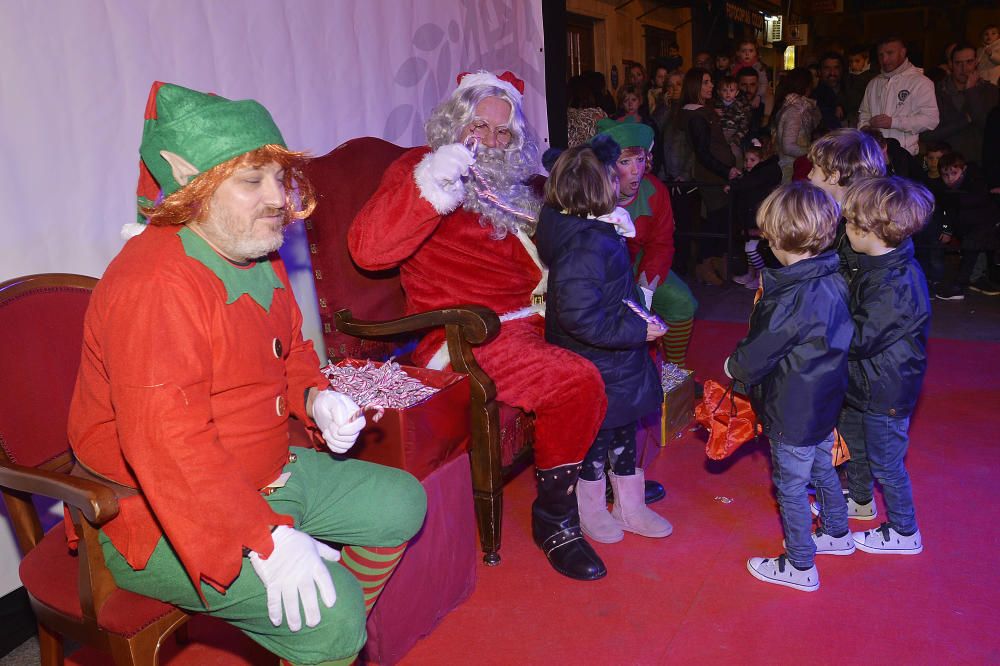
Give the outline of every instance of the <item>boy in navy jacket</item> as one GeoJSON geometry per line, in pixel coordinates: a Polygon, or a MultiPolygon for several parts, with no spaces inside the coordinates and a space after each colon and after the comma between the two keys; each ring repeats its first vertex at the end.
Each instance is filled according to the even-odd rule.
{"type": "Polygon", "coordinates": [[[904,464],[908,443],[909,420],[920,392],[927,365],[926,346],[930,316],[929,296],[924,276],[915,258],[911,236],[920,231],[933,211],[934,199],[926,187],[899,177],[864,179],[848,188],[843,207],[847,237],[858,258],[858,270],[850,283],[850,306],[854,331],[849,357],[849,386],[839,426],[851,456],[848,465],[849,499],[862,508],[870,506],[874,515],[872,475],[878,480],[882,488],[889,520],[876,529],[852,534],[858,549],[873,553],[918,554],[923,547],[915,516],[910,480],[904,464]]]}
{"type": "Polygon", "coordinates": [[[847,387],[847,360],[853,329],[847,307],[847,284],[839,272],[839,256],[830,247],[835,238],[840,211],[832,196],[804,180],[781,186],[765,199],[758,212],[757,223],[782,268],[761,271],[763,292],[751,315],[750,330],[725,363],[726,374],[749,387],[751,403],[770,441],[774,482],[782,520],[786,552],[775,558],[753,557],[746,562],[749,572],[761,581],[813,592],[819,588],[819,575],[814,563],[816,553],[848,555],[856,549],[848,529],[847,509],[838,478],[832,464],[833,432],[847,387]],[[811,478],[822,505],[822,526],[811,534],[812,521],[806,487],[811,478]]]}

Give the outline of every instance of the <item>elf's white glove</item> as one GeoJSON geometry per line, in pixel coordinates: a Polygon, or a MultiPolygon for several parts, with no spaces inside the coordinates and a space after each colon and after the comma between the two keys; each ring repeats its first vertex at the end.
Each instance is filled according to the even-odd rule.
{"type": "Polygon", "coordinates": [[[475,161],[475,157],[469,149],[460,143],[446,144],[426,155],[417,166],[414,172],[414,176],[423,198],[429,202],[439,214],[447,214],[454,210],[462,200],[464,195],[464,187],[461,180],[463,176],[467,175],[471,166],[475,161]]]}
{"type": "Polygon", "coordinates": [[[340,552],[314,539],[304,532],[283,525],[275,528],[272,534],[274,547],[270,556],[265,559],[255,552],[249,552],[249,558],[255,571],[265,586],[269,619],[275,627],[281,625],[283,612],[290,630],[294,632],[301,629],[300,601],[305,614],[305,622],[308,627],[315,627],[321,620],[317,591],[325,606],[329,608],[335,604],[336,594],[332,578],[323,560],[334,562],[340,560],[340,552]]]}
{"type": "Polygon", "coordinates": [[[319,392],[314,399],[312,410],[313,418],[321,432],[324,439],[331,451],[338,454],[342,454],[348,451],[354,444],[360,432],[366,424],[366,420],[359,406],[349,397],[342,393],[328,389],[319,392]]]}

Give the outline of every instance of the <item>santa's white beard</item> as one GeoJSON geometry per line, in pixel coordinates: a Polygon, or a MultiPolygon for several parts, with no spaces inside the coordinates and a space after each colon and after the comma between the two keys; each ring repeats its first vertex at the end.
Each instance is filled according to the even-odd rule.
{"type": "Polygon", "coordinates": [[[492,238],[503,239],[510,233],[522,233],[533,234],[541,201],[526,181],[533,174],[529,166],[511,162],[504,150],[480,146],[476,154],[475,169],[480,178],[471,176],[466,180],[463,208],[480,216],[480,224],[490,223],[493,227],[492,238]],[[530,221],[503,209],[480,195],[477,187],[492,193],[506,205],[515,210],[531,217],[530,221]]]}

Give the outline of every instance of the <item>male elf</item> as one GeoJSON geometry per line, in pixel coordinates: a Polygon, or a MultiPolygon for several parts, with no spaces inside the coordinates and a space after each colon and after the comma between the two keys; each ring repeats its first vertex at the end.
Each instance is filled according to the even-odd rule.
{"type": "Polygon", "coordinates": [[[333,456],[350,450],[366,420],[350,397],[330,390],[312,346],[301,335],[302,318],[278,253],[286,224],[309,215],[316,203],[300,169],[306,155],[289,150],[266,108],[251,100],[234,101],[168,84],[154,83],[148,102],[141,146],[139,201],[146,229],[126,243],[94,290],[86,316],[82,359],[68,426],[72,448],[85,472],[134,490],[100,534],[104,557],[119,587],[229,622],[289,664],[351,663],[364,644],[366,615],[424,517],[426,498],[418,481],[399,470],[333,456]],[[312,432],[315,448],[290,448],[288,417],[301,419],[312,432]]]}

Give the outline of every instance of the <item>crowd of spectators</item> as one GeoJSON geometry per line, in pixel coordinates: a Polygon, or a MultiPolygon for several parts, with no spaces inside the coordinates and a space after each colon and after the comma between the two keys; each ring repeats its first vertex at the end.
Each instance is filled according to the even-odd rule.
{"type": "Polygon", "coordinates": [[[774,72],[761,61],[756,43],[745,40],[722,52],[696,51],[690,69],[674,45],[648,71],[637,62],[627,65],[624,81],[613,96],[602,73],[589,72],[569,80],[569,145],[579,145],[594,135],[597,119],[630,117],[654,128],[656,140],[651,155],[652,172],[672,188],[678,232],[700,238],[687,257],[681,251],[675,259],[681,270],[709,284],[723,284],[732,272],[745,275],[742,256],[718,261],[726,246],[717,238],[731,232],[741,244],[752,239],[752,213],[737,198],[750,190],[740,182],[749,175],[744,156],[751,149],[758,164],[776,156],[782,182],[807,178],[811,167],[807,157],[811,143],[831,130],[850,126],[870,133],[882,147],[893,174],[924,183],[936,196],[934,220],[916,239],[917,252],[937,298],[962,299],[968,290],[1000,296],[1000,231],[1000,121],[997,80],[1000,75],[1000,30],[993,25],[983,28],[980,46],[958,41],[950,43],[937,63],[925,62],[923,69],[910,61],[904,39],[890,35],[874,44],[857,44],[844,49],[832,49],[791,70],[774,72]],[[953,177],[946,177],[939,165],[946,164],[953,177]],[[949,254],[959,256],[958,261],[945,261],[949,254]]]}

